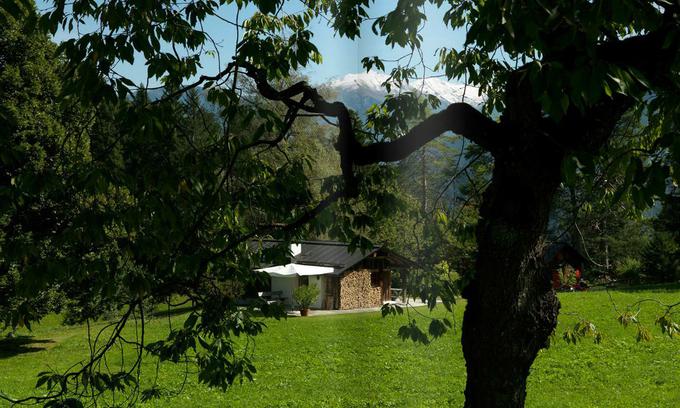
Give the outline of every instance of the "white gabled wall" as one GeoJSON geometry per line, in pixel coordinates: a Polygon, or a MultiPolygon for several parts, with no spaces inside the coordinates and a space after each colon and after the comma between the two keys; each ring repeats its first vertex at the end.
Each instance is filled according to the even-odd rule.
{"type": "Polygon", "coordinates": [[[326,277],[321,275],[317,275],[313,276],[309,276],[309,285],[316,285],[319,289],[319,295],[316,302],[310,307],[317,309],[321,309],[323,305],[323,301],[325,297],[326,281],[326,277]]]}
{"type": "Polygon", "coordinates": [[[271,292],[281,291],[284,299],[284,303],[289,306],[294,306],[295,302],[293,298],[293,292],[298,285],[298,275],[288,277],[271,277],[271,292]]]}
{"type": "MultiPolygon", "coordinates": [[[[293,295],[294,290],[298,287],[298,276],[293,276],[289,277],[271,277],[271,292],[281,291],[282,295],[281,296],[285,298],[284,303],[288,306],[295,307],[296,305],[293,295]]],[[[311,308],[318,309],[322,308],[325,296],[326,282],[326,276],[313,275],[308,277],[309,285],[313,285],[319,287],[319,295],[315,303],[311,304],[311,308]]]]}

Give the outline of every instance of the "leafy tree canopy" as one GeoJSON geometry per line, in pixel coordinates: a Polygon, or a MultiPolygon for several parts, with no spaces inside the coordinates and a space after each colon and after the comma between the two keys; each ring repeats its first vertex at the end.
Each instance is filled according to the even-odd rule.
{"type": "MultiPolygon", "coordinates": [[[[41,15],[28,2],[16,0],[3,3],[2,20],[23,19],[26,29],[53,33],[62,28],[76,35],[57,46],[64,65],[60,100],[80,103],[86,119],[79,133],[89,137],[89,152],[77,167],[42,185],[2,182],[2,194],[13,198],[1,217],[6,220],[25,194],[39,195],[58,190],[77,202],[53,229],[31,237],[31,247],[3,244],[2,262],[42,286],[51,281],[85,282],[94,292],[117,300],[124,313],[111,338],[115,339],[129,319],[144,312],[143,301],[150,296],[184,295],[196,308],[183,327],[173,330],[167,340],[150,345],[137,341],[140,357],[144,348],[164,360],[179,361],[194,352],[202,382],[224,388],[255,371],[249,359],[236,351],[232,336],[260,333],[263,325],[235,307],[232,296],[214,282],[253,280],[250,270],[260,261],[285,258],[285,246],[274,250],[254,249],[247,242],[264,237],[282,238],[286,242],[313,233],[329,233],[358,247],[369,245],[364,232],[396,206],[393,193],[381,184],[393,170],[384,163],[402,159],[447,130],[463,136],[494,157],[494,172],[483,197],[477,229],[478,255],[475,276],[464,294],[468,299],[462,344],[468,366],[467,405],[521,406],[530,365],[554,327],[559,305],[552,292],[544,288],[543,273],[534,263],[558,183],[595,175],[601,158],[618,159],[627,170],[615,196],[629,195],[642,208],[664,193],[669,182],[680,174],[680,134],[678,130],[679,3],[672,1],[609,0],[582,2],[430,0],[400,1],[385,15],[371,16],[371,0],[312,0],[296,3],[296,13],[284,12],[285,0],[121,2],[57,1],[41,15]],[[285,83],[293,70],[322,61],[309,22],[323,16],[340,36],[357,39],[365,22],[392,47],[404,47],[416,54],[422,41],[419,29],[428,19],[422,8],[426,3],[446,8],[443,24],[467,32],[463,49],[440,48],[438,67],[451,79],[466,79],[489,97],[483,112],[461,102],[429,115],[428,108],[439,108],[438,101],[409,91],[389,96],[361,125],[342,103],[331,102],[305,82],[285,83]],[[320,196],[314,196],[304,172],[306,157],[274,157],[296,121],[305,115],[322,116],[336,125],[341,176],[326,179],[320,196]],[[241,30],[234,57],[214,73],[201,73],[200,57],[205,51],[218,52],[201,23],[214,17],[241,30]],[[613,157],[609,142],[625,113],[647,124],[637,146],[613,157]],[[163,97],[150,101],[144,89],[116,72],[117,65],[143,59],[149,76],[163,83],[163,97]],[[184,127],[188,106],[181,95],[200,86],[218,112],[202,112],[206,120],[198,134],[184,127]],[[219,14],[224,6],[253,7],[257,10],[245,19],[219,14]],[[247,81],[261,98],[277,103],[279,110],[248,102],[247,81]],[[101,29],[82,33],[77,28],[88,20],[101,29]]],[[[86,382],[98,374],[92,361],[76,371],[42,376],[53,397],[68,397],[72,383],[86,382]]],[[[391,90],[418,76],[415,66],[395,66],[385,86],[391,90]]],[[[130,380],[134,365],[109,378],[112,389],[130,380]]],[[[365,68],[385,68],[385,60],[368,54],[362,61],[365,68]]],[[[116,340],[107,340],[92,356],[100,359],[116,340]]],[[[21,169],[14,180],[21,180],[27,172],[21,169]]],[[[16,233],[3,239],[19,242],[16,233]]],[[[422,338],[415,327],[410,337],[422,338]]]]}

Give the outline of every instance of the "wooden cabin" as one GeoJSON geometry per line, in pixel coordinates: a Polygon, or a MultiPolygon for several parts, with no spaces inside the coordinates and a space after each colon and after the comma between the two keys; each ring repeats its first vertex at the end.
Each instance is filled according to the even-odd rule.
{"type": "MultiPolygon", "coordinates": [[[[336,241],[304,241],[291,246],[291,257],[286,264],[267,266],[256,271],[269,274],[269,293],[276,293],[278,298],[289,306],[294,306],[293,292],[299,285],[314,285],[318,287],[320,295],[312,308],[321,309],[352,309],[378,307],[390,300],[391,292],[392,270],[413,266],[411,261],[381,246],[375,246],[365,252],[358,250],[350,251],[348,244],[336,241]]],[[[260,245],[271,246],[281,243],[277,241],[263,241],[260,245]]]]}

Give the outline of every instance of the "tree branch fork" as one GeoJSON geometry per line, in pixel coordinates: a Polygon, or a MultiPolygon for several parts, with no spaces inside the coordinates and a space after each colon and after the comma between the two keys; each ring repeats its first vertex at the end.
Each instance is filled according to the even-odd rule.
{"type": "Polygon", "coordinates": [[[324,99],[315,88],[303,81],[296,83],[285,89],[277,90],[270,85],[264,71],[248,63],[238,63],[245,70],[245,74],[254,81],[258,91],[266,99],[282,102],[290,108],[294,108],[304,112],[335,118],[339,129],[336,147],[341,157],[341,167],[345,181],[345,197],[352,198],[357,196],[358,192],[354,166],[361,166],[385,162],[393,162],[401,160],[434,139],[446,132],[452,132],[467,138],[493,154],[503,150],[507,142],[502,136],[502,128],[500,124],[487,117],[467,103],[455,103],[429,117],[413,127],[404,135],[396,140],[379,142],[363,145],[358,141],[348,108],[341,102],[330,102],[324,99]]]}

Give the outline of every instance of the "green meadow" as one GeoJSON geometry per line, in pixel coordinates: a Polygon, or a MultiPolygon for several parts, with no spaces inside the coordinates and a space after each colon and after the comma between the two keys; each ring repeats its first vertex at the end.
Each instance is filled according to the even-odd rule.
{"type": "MultiPolygon", "coordinates": [[[[235,385],[225,392],[199,385],[193,366],[185,380],[185,365],[161,364],[157,381],[170,389],[184,389],[178,397],[167,395],[140,405],[154,407],[433,407],[462,405],[465,380],[465,367],[460,344],[460,326],[464,304],[457,305],[455,315],[456,329],[427,346],[398,339],[397,329],[409,319],[405,316],[382,318],[379,313],[363,313],[267,321],[267,330],[255,340],[254,360],[258,371],[253,381],[235,385]]],[[[529,378],[527,407],[680,407],[680,338],[669,339],[653,324],[660,310],[653,302],[644,303],[639,315],[640,321],[652,331],[653,339],[648,342],[636,342],[636,328],[619,326],[616,309],[621,310],[641,299],[654,299],[668,303],[680,301],[680,289],[677,285],[625,290],[597,291],[560,294],[562,308],[560,322],[550,348],[540,352],[529,378]],[[567,344],[561,334],[576,323],[579,318],[587,319],[596,325],[604,337],[600,345],[587,338],[575,345],[567,344]]],[[[0,342],[0,391],[12,396],[25,396],[35,392],[36,373],[51,369],[64,370],[88,354],[87,326],[62,326],[60,316],[49,316],[30,332],[23,330],[16,339],[5,339],[0,342]]],[[[146,341],[161,339],[168,331],[169,324],[181,325],[185,315],[178,311],[169,316],[158,313],[146,323],[146,341]]],[[[156,365],[150,359],[142,365],[143,388],[152,382],[156,374],[156,365]]],[[[426,323],[427,310],[420,308],[411,317],[426,323]]],[[[91,326],[92,333],[104,326],[104,321],[91,326]]],[[[440,307],[432,313],[442,315],[445,311],[440,307]]],[[[130,349],[126,358],[133,358],[130,349]]]]}

